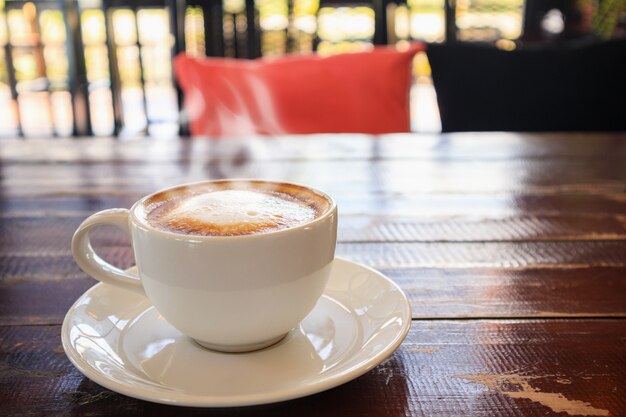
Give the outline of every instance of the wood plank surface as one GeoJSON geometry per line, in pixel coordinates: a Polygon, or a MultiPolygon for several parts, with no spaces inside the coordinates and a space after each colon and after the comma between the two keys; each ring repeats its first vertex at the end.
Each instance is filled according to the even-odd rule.
{"type": "MultiPolygon", "coordinates": [[[[496,132],[435,135],[320,135],[225,141],[145,140],[122,142],[110,139],[58,140],[0,140],[0,416],[232,415],[427,416],[626,416],[626,362],[626,133],[519,134],[496,132]],[[410,300],[414,321],[407,339],[390,359],[359,379],[327,392],[289,402],[256,407],[209,410],[169,407],[120,396],[86,379],[70,364],[60,346],[60,324],[71,303],[95,282],[77,267],[70,254],[71,235],[82,220],[95,211],[115,207],[129,207],[144,195],[178,183],[224,177],[270,178],[304,183],[325,190],[336,198],[340,209],[338,256],[377,268],[401,286],[410,300]]],[[[94,245],[104,258],[125,269],[134,263],[127,236],[111,227],[94,232],[94,245]]]]}
{"type": "MultiPolygon", "coordinates": [[[[400,285],[407,295],[411,306],[413,317],[417,319],[493,318],[608,317],[626,317],[626,267],[538,268],[515,269],[494,267],[490,268],[429,268],[383,269],[383,273],[400,285]]],[[[73,271],[44,275],[8,275],[0,281],[0,325],[43,325],[60,324],[69,308],[81,294],[97,282],[74,267],[73,262],[69,261],[73,271]]]]}
{"type": "Polygon", "coordinates": [[[0,140],[0,159],[6,162],[73,162],[80,160],[92,163],[152,163],[156,161],[185,163],[192,161],[208,161],[219,159],[240,161],[253,160],[382,159],[453,160],[505,160],[522,158],[535,159],[622,159],[626,156],[625,133],[527,133],[482,132],[476,133],[439,134],[400,134],[377,137],[349,134],[288,136],[281,137],[221,140],[160,140],[148,139],[122,142],[109,138],[56,139],[0,140]]]}
{"type": "Polygon", "coordinates": [[[446,162],[403,160],[394,161],[386,160],[304,161],[255,161],[239,164],[228,162],[210,165],[200,164],[188,167],[177,165],[117,166],[110,164],[91,165],[54,164],[50,166],[40,166],[6,165],[2,167],[4,179],[0,185],[0,192],[10,196],[17,196],[65,191],[69,189],[85,189],[102,192],[123,189],[147,193],[182,183],[211,179],[234,178],[263,178],[307,184],[327,191],[330,195],[348,192],[351,194],[373,192],[402,193],[466,193],[529,192],[552,193],[566,191],[574,192],[623,193],[626,180],[626,166],[618,163],[612,164],[602,160],[556,160],[472,161],[446,162]]]}
{"type": "MultiPolygon", "coordinates": [[[[600,266],[626,266],[626,241],[601,241],[575,241],[499,242],[427,243],[338,243],[336,252],[338,256],[379,269],[391,268],[448,267],[462,268],[479,267],[498,267],[521,268],[533,267],[560,268],[582,268],[600,266]]],[[[0,273],[7,277],[26,275],[43,277],[66,274],[71,278],[77,270],[71,256],[69,242],[64,241],[58,247],[47,250],[32,250],[16,247],[5,249],[0,256],[0,273]]],[[[131,248],[115,245],[98,248],[102,257],[121,267],[128,267],[133,265],[131,248]]]]}
{"type": "Polygon", "coordinates": [[[393,356],[381,365],[358,379],[326,392],[287,402],[262,406],[208,410],[163,406],[122,396],[100,387],[83,376],[67,361],[59,342],[60,326],[0,327],[0,386],[9,388],[0,390],[0,399],[5,415],[16,416],[87,415],[94,417],[128,415],[141,416],[182,415],[241,416],[383,416],[413,415],[418,416],[493,416],[496,409],[500,416],[623,416],[626,412],[626,387],[624,383],[626,347],[623,340],[626,329],[625,320],[572,320],[486,321],[415,321],[407,339],[393,356]]]}
{"type": "MultiPolygon", "coordinates": [[[[520,215],[533,216],[549,215],[578,216],[584,218],[626,215],[626,193],[604,193],[592,191],[582,193],[568,192],[540,193],[527,192],[513,193],[506,192],[496,193],[413,193],[382,193],[367,192],[351,195],[346,192],[333,196],[337,201],[342,215],[429,216],[433,217],[446,216],[502,217],[520,215]]],[[[98,210],[117,207],[130,208],[132,204],[143,196],[141,192],[121,189],[101,194],[88,190],[65,189],[56,192],[16,196],[4,195],[0,202],[0,218],[9,217],[48,216],[54,217],[65,216],[86,216],[98,210]]]]}
{"type": "MultiPolygon", "coordinates": [[[[374,243],[425,242],[495,242],[579,240],[583,241],[604,240],[626,240],[626,215],[608,216],[570,216],[560,215],[489,217],[457,216],[429,216],[417,217],[370,215],[351,215],[345,214],[339,219],[338,242],[343,243],[353,243],[366,242],[374,243]]],[[[20,249],[31,252],[38,251],[48,251],[69,245],[74,231],[91,212],[85,215],[79,214],[60,214],[42,215],[35,217],[0,217],[0,234],[4,237],[0,243],[0,250],[5,250],[15,253],[20,249]]],[[[95,239],[98,243],[106,245],[127,245],[128,239],[116,229],[104,226],[95,239]]]]}

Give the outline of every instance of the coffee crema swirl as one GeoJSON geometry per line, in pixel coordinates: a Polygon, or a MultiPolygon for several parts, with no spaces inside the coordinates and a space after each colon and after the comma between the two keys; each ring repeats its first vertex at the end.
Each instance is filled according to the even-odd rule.
{"type": "Polygon", "coordinates": [[[298,226],[313,221],[327,211],[330,205],[328,200],[308,189],[290,184],[263,182],[225,182],[209,183],[210,186],[203,185],[182,187],[156,194],[145,202],[148,223],[158,229],[182,234],[208,236],[235,236],[267,233],[298,226]]]}

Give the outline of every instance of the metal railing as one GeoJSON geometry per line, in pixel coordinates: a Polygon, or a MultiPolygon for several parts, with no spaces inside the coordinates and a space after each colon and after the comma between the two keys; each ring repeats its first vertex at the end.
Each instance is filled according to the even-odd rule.
{"type": "MultiPolygon", "coordinates": [[[[66,136],[117,135],[121,137],[147,134],[155,136],[171,135],[179,133],[180,95],[173,80],[172,57],[182,51],[195,56],[220,56],[241,58],[315,52],[324,54],[367,49],[376,44],[399,43],[418,39],[430,42],[474,41],[493,42],[506,49],[515,48],[520,39],[559,30],[559,16],[541,0],[341,0],[160,0],[62,0],[18,1],[0,0],[0,136],[66,136]]],[[[550,6],[582,4],[585,0],[550,0],[550,6]]],[[[599,10],[604,14],[602,19],[596,19],[606,33],[606,7],[599,10]]],[[[567,17],[568,8],[564,6],[560,24],[567,17]]]]}

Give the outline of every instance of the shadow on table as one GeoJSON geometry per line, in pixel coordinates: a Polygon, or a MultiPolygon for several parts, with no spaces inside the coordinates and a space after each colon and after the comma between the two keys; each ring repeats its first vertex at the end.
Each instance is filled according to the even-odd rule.
{"type": "Polygon", "coordinates": [[[408,390],[401,360],[396,355],[366,374],[352,381],[327,391],[302,398],[273,404],[245,407],[223,408],[197,408],[170,406],[143,401],[120,395],[99,386],[85,377],[76,392],[84,394],[70,396],[71,403],[67,404],[66,415],[77,416],[115,416],[119,415],[146,416],[266,416],[286,415],[299,417],[344,415],[367,416],[403,415],[408,414],[408,390]]]}

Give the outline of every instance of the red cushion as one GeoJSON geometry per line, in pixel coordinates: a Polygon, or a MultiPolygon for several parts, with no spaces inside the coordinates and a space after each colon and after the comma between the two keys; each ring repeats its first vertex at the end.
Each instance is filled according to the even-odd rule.
{"type": "Polygon", "coordinates": [[[195,136],[219,137],[258,134],[264,135],[349,132],[374,134],[410,131],[409,91],[412,80],[411,64],[414,54],[423,48],[421,44],[415,44],[409,50],[401,52],[391,48],[379,47],[370,52],[346,54],[324,57],[314,55],[285,57],[279,59],[239,60],[219,58],[194,59],[183,54],[176,57],[174,64],[177,79],[185,95],[185,107],[189,117],[191,133],[195,136]]]}

